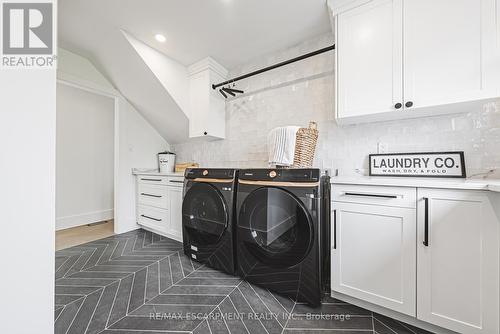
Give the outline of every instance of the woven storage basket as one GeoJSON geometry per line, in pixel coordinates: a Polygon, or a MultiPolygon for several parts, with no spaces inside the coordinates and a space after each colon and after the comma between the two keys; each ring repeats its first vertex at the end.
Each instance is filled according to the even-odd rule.
{"type": "Polygon", "coordinates": [[[317,129],[317,125],[316,122],[310,122],[308,128],[301,128],[297,131],[296,140],[296,144],[293,167],[292,165],[291,168],[308,168],[312,167],[313,162],[319,133],[317,129]]]}

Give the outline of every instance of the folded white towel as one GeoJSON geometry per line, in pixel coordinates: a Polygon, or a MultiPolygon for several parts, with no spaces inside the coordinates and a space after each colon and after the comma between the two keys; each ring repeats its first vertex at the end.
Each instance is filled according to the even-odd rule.
{"type": "Polygon", "coordinates": [[[279,127],[272,130],[271,131],[268,136],[269,161],[269,165],[272,166],[276,165],[283,166],[292,166],[294,161],[295,150],[296,140],[296,134],[300,127],[298,126],[288,126],[286,127],[279,127]]]}

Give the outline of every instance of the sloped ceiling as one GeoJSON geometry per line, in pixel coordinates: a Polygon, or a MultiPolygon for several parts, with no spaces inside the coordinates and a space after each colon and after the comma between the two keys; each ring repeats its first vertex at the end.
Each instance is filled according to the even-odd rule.
{"type": "Polygon", "coordinates": [[[89,58],[94,64],[158,131],[170,143],[184,142],[188,136],[188,120],[182,106],[183,102],[173,92],[169,92],[158,78],[121,31],[125,31],[135,38],[185,66],[210,56],[227,68],[231,69],[252,59],[296,44],[304,40],[331,30],[325,0],[100,0],[65,0],[58,3],[59,27],[59,45],[64,48],[89,58]],[[153,39],[155,33],[163,33],[167,38],[166,43],[162,44],[153,39]]]}

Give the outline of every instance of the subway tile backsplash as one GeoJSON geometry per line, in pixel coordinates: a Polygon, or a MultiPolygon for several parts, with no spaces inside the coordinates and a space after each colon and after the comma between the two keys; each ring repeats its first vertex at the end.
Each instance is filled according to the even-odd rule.
{"type": "MultiPolygon", "coordinates": [[[[481,109],[460,114],[338,127],[334,120],[334,53],[329,52],[238,82],[237,87],[244,90],[245,94],[228,100],[226,107],[226,139],[212,142],[189,142],[172,145],[180,162],[195,161],[206,167],[267,167],[267,134],[273,127],[291,125],[307,126],[310,120],[317,122],[320,133],[314,165],[320,168],[338,169],[341,175],[368,174],[368,154],[377,152],[378,143],[384,143],[390,152],[440,151],[461,150],[465,151],[467,171],[469,176],[486,173],[491,170],[495,170],[489,177],[500,177],[500,141],[500,101],[485,104],[481,109]]],[[[258,59],[230,72],[230,78],[269,65],[333,44],[333,35],[326,34],[286,50],[258,59]]]]}

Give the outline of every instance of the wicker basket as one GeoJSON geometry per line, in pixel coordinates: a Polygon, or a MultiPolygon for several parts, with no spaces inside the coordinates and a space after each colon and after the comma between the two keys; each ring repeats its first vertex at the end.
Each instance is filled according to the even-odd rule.
{"type": "Polygon", "coordinates": [[[297,133],[296,138],[296,145],[294,158],[294,162],[291,168],[308,168],[312,167],[313,162],[319,133],[317,129],[317,123],[311,121],[308,128],[300,128],[297,133]]]}

